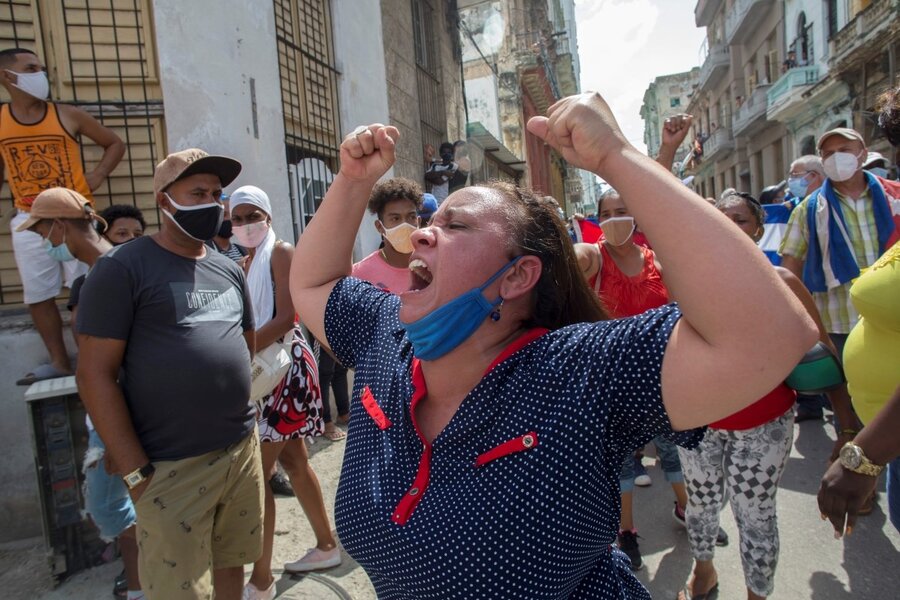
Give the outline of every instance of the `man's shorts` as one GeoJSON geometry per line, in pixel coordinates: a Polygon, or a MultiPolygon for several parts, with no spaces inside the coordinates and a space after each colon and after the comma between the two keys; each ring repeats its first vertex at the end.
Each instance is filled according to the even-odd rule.
{"type": "Polygon", "coordinates": [[[245,565],[256,561],[262,552],[263,506],[263,480],[258,435],[255,429],[252,434],[225,449],[181,460],[154,462],[155,471],[148,486],[136,503],[140,582],[148,600],[207,599],[213,596],[212,570],[245,565]]]}
{"type": "Polygon", "coordinates": [[[135,523],[136,516],[134,506],[125,484],[121,476],[108,474],[104,459],[105,447],[95,430],[91,429],[89,435],[89,443],[84,464],[85,483],[84,487],[85,509],[100,532],[101,538],[110,542],[135,523]]]}
{"type": "Polygon", "coordinates": [[[10,223],[14,255],[22,283],[24,296],[23,300],[25,304],[35,304],[56,297],[59,293],[64,282],[66,287],[71,287],[72,282],[79,276],[87,273],[88,269],[86,264],[76,260],[60,263],[49,256],[44,245],[42,236],[32,231],[16,232],[15,228],[29,218],[29,213],[20,210],[10,223]]]}

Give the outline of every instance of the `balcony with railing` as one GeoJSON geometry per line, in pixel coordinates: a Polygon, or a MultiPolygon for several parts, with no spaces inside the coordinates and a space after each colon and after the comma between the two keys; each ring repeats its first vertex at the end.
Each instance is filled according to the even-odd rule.
{"type": "MultiPolygon", "coordinates": [[[[703,89],[707,87],[715,85],[727,72],[730,66],[730,56],[727,45],[723,42],[716,42],[709,49],[702,64],[699,76],[699,89],[703,89]]],[[[706,42],[704,42],[704,47],[706,46],[706,42]]]]}
{"type": "Polygon", "coordinates": [[[853,55],[855,50],[865,46],[870,41],[878,37],[882,32],[889,31],[891,27],[900,17],[900,0],[875,0],[845,25],[829,42],[829,63],[833,65],[841,63],[853,55]]]}
{"type": "Polygon", "coordinates": [[[726,16],[725,27],[725,37],[729,44],[739,43],[745,41],[766,16],[767,12],[774,8],[775,4],[774,0],[736,0],[726,16]]]}
{"type": "Polygon", "coordinates": [[[735,148],[733,133],[731,127],[722,126],[710,134],[709,138],[703,143],[703,162],[712,162],[723,158],[735,148]]]}
{"type": "Polygon", "coordinates": [[[767,92],[772,86],[767,84],[763,84],[756,87],[750,95],[737,110],[733,123],[733,131],[735,135],[750,135],[762,129],[767,121],[767,115],[768,101],[767,92]]]}
{"type": "Polygon", "coordinates": [[[705,27],[711,24],[716,14],[723,3],[723,0],[698,0],[694,10],[695,18],[695,23],[697,27],[705,27]]]}
{"type": "Polygon", "coordinates": [[[812,65],[801,67],[796,67],[789,70],[768,90],[767,95],[768,104],[767,115],[769,120],[782,120],[791,118],[804,109],[804,101],[802,94],[820,80],[820,70],[818,65],[812,65]]]}

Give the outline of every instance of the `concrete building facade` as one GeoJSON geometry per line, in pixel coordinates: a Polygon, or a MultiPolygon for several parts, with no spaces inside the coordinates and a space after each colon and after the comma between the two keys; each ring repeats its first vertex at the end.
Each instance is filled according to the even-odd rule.
{"type": "Polygon", "coordinates": [[[446,0],[381,0],[381,21],[383,33],[385,70],[387,80],[390,123],[398,128],[404,141],[398,148],[394,174],[424,183],[425,159],[425,146],[429,145],[436,151],[442,142],[465,139],[465,108],[463,101],[458,23],[458,13],[454,2],[446,0]]]}
{"type": "Polygon", "coordinates": [[[694,186],[703,196],[714,197],[730,187],[758,194],[763,187],[781,181],[785,175],[786,146],[788,141],[784,124],[767,119],[766,112],[768,91],[779,77],[784,55],[783,3],[773,0],[700,0],[695,9],[695,20],[698,26],[707,28],[707,33],[698,89],[691,101],[688,111],[695,115],[694,138],[703,151],[693,162],[694,186]]]}
{"type": "Polygon", "coordinates": [[[822,133],[834,127],[851,123],[850,90],[846,83],[831,76],[829,60],[831,52],[830,40],[837,34],[841,23],[847,23],[849,6],[842,2],[817,2],[813,0],[785,0],[785,39],[788,51],[793,51],[798,66],[782,84],[782,89],[774,90],[772,104],[768,111],[769,117],[783,120],[791,136],[791,156],[796,157],[815,152],[815,141],[822,133]]]}
{"type": "Polygon", "coordinates": [[[511,179],[555,198],[569,215],[582,209],[585,203],[594,201],[592,177],[568,166],[559,155],[526,130],[525,125],[531,116],[542,115],[557,99],[579,91],[577,44],[577,33],[574,27],[574,4],[572,0],[549,0],[542,2],[519,0],[459,0],[463,46],[463,67],[469,123],[469,140],[474,152],[473,161],[485,176],[511,179]]]}
{"type": "Polygon", "coordinates": [[[872,150],[888,152],[888,145],[870,117],[878,94],[896,83],[900,50],[900,2],[896,0],[699,0],[694,8],[696,25],[707,29],[698,87],[688,109],[695,114],[695,151],[690,166],[698,193],[714,197],[729,186],[758,195],[762,188],[783,180],[793,159],[815,151],[815,142],[825,131],[838,126],[852,126],[863,134],[872,150]]]}
{"type": "MultiPolygon", "coordinates": [[[[644,94],[643,101],[640,111],[641,116],[644,121],[644,140],[649,156],[654,157],[658,155],[661,142],[662,129],[666,119],[672,116],[686,112],[699,80],[700,68],[696,67],[689,71],[680,73],[659,76],[650,84],[644,94]]],[[[688,137],[676,153],[676,160],[679,164],[672,166],[677,172],[681,169],[680,161],[690,151],[691,141],[688,137]]]]}

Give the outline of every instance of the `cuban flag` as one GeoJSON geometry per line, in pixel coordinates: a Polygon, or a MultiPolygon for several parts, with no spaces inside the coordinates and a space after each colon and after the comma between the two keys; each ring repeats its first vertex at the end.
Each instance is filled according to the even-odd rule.
{"type": "Polygon", "coordinates": [[[603,237],[602,230],[596,222],[591,219],[585,219],[581,220],[573,219],[573,230],[575,234],[575,242],[584,243],[595,243],[603,237]]]}
{"type": "Polygon", "coordinates": [[[782,203],[763,205],[766,217],[763,235],[758,244],[772,264],[776,266],[781,266],[781,257],[778,252],[780,246],[785,234],[788,222],[792,209],[784,206],[782,203]]]}

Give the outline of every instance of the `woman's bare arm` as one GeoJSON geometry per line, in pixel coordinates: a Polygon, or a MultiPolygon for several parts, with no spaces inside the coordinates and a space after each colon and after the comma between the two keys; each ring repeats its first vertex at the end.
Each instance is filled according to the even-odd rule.
{"type": "Polygon", "coordinates": [[[802,305],[781,280],[752,241],[708,203],[688,189],[656,162],[630,146],[605,102],[598,94],[587,93],[561,100],[549,109],[547,117],[533,117],[527,128],[558,150],[569,163],[596,173],[618,190],[649,239],[666,270],[666,283],[673,299],[679,302],[683,315],[670,339],[662,367],[663,400],[674,429],[685,429],[705,424],[734,413],[766,394],[782,380],[817,339],[815,325],[802,305]]]}
{"type": "Polygon", "coordinates": [[[340,148],[341,167],[316,214],[298,241],[291,266],[290,279],[291,298],[298,314],[314,337],[327,346],[324,325],[325,308],[330,294],[336,282],[351,273],[353,245],[366,208],[369,196],[375,184],[393,165],[395,159],[394,148],[400,132],[394,127],[375,124],[362,131],[352,133],[346,137],[340,148]]]}

